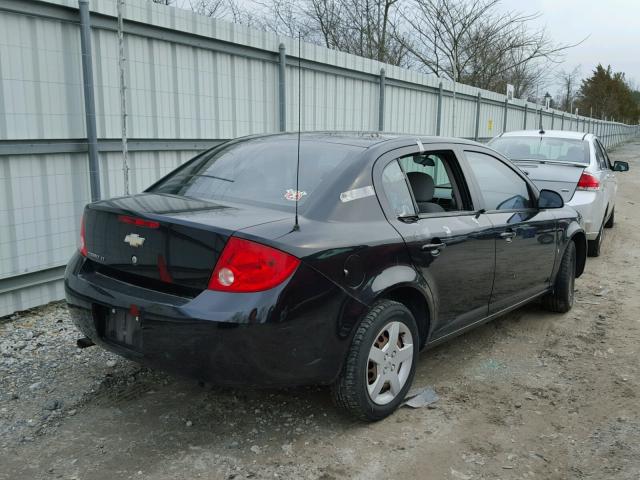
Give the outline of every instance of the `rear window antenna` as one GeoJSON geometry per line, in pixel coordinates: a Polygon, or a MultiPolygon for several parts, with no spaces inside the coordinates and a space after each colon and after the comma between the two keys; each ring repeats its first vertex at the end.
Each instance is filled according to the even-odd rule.
{"type": "Polygon", "coordinates": [[[295,219],[293,229],[292,231],[299,231],[300,229],[298,215],[298,205],[300,196],[299,187],[300,154],[301,144],[301,33],[299,30],[298,43],[298,121],[297,144],[296,176],[295,197],[295,219]]]}

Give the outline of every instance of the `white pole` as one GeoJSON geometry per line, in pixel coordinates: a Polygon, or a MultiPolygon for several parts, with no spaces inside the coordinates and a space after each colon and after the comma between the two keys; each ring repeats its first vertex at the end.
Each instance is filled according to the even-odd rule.
{"type": "Polygon", "coordinates": [[[456,135],[456,83],[454,80],[453,84],[452,101],[452,136],[455,137],[456,135]]]}
{"type": "Polygon", "coordinates": [[[121,105],[122,145],[122,153],[124,185],[124,194],[129,196],[129,176],[128,155],[127,132],[127,112],[126,95],[125,72],[124,40],[123,23],[123,9],[125,0],[117,0],[118,28],[119,60],[119,85],[121,105]]]}

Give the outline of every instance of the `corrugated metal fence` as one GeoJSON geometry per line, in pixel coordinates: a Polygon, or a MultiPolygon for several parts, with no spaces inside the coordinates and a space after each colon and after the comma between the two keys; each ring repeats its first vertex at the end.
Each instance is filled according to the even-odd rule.
{"type": "MultiPolygon", "coordinates": [[[[537,127],[541,121],[546,128],[596,132],[610,147],[638,133],[638,127],[570,115],[517,100],[507,102],[504,95],[465,86],[363,58],[304,43],[299,54],[297,41],[141,0],[126,0],[124,8],[125,74],[129,147],[130,191],[136,193],[198,152],[222,140],[248,134],[298,129],[298,57],[301,57],[302,130],[376,130],[485,139],[507,130],[537,127]]],[[[121,127],[116,0],[92,0],[90,5],[92,70],[96,114],[85,119],[79,6],[77,0],[0,0],[0,316],[63,298],[61,278],[65,264],[77,243],[79,220],[83,206],[91,200],[86,122],[96,122],[99,180],[103,199],[124,193],[124,179],[120,139],[121,127]]]]}

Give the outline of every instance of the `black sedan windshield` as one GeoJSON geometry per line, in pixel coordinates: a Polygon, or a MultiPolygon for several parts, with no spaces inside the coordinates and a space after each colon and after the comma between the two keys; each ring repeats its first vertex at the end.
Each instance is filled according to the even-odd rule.
{"type": "Polygon", "coordinates": [[[568,139],[548,137],[526,136],[510,136],[506,137],[500,137],[491,141],[489,145],[496,150],[512,160],[525,160],[529,159],[589,164],[589,147],[588,142],[576,139],[568,139]]]}
{"type": "Polygon", "coordinates": [[[299,187],[296,191],[296,163],[298,147],[294,136],[288,139],[263,137],[244,141],[213,150],[173,173],[147,191],[157,193],[165,193],[201,199],[240,202],[289,210],[294,208],[296,197],[302,207],[318,186],[323,182],[337,177],[346,165],[345,159],[352,153],[362,151],[360,147],[334,143],[303,140],[300,147],[299,187]]]}

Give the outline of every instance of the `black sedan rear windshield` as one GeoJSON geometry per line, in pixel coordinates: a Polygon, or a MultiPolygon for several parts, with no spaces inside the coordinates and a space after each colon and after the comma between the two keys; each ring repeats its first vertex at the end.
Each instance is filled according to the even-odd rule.
{"type": "Polygon", "coordinates": [[[301,208],[321,183],[336,178],[346,165],[345,159],[355,152],[362,151],[361,147],[317,141],[302,140],[300,150],[299,186],[296,191],[296,172],[297,142],[294,137],[287,139],[266,137],[248,140],[215,149],[172,173],[148,190],[157,193],[164,193],[202,199],[246,203],[289,210],[294,208],[297,197],[301,208]]]}
{"type": "Polygon", "coordinates": [[[496,138],[491,141],[489,145],[493,148],[512,160],[524,160],[531,159],[588,164],[590,159],[588,142],[576,139],[567,139],[548,137],[509,136],[496,138]]]}

